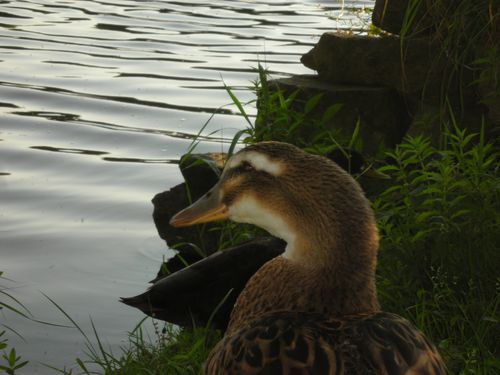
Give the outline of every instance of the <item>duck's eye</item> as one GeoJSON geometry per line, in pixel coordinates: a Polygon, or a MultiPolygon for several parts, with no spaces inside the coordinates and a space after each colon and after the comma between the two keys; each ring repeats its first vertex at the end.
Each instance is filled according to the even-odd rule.
{"type": "Polygon", "coordinates": [[[250,162],[246,161],[242,161],[238,166],[231,169],[228,173],[235,176],[239,175],[243,173],[248,173],[252,172],[256,170],[253,165],[250,162]]]}
{"type": "Polygon", "coordinates": [[[240,167],[242,171],[247,172],[251,172],[255,170],[255,169],[252,164],[251,164],[247,161],[243,161],[240,167]]]}

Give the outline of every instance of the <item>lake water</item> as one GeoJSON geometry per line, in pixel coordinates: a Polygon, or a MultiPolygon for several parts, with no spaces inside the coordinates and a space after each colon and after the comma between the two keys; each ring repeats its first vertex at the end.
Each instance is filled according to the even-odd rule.
{"type": "MultiPolygon", "coordinates": [[[[254,70],[259,61],[271,71],[274,77],[311,72],[299,63],[300,56],[311,48],[323,32],[344,28],[359,28],[370,19],[367,12],[341,12],[339,2],[304,0],[237,1],[233,0],[191,1],[122,1],[4,0],[0,4],[0,269],[8,279],[0,279],[0,286],[20,300],[37,319],[59,324],[70,323],[44,295],[54,300],[92,337],[92,320],[104,344],[118,354],[127,334],[143,316],[140,312],[117,302],[120,296],[131,296],[143,291],[157,270],[162,258],[172,254],[157,235],[151,216],[151,197],[182,181],[176,162],[189,146],[193,138],[215,110],[230,103],[222,82],[232,87],[242,102],[252,99],[252,93],[246,89],[256,77],[254,70]]],[[[8,340],[30,364],[21,374],[50,374],[55,372],[42,364],[72,368],[76,357],[85,358],[84,337],[75,329],[54,327],[22,319],[4,309],[0,314],[0,323],[17,331],[25,341],[9,331],[8,340]]],[[[246,124],[233,107],[226,105],[224,113],[216,115],[205,130],[206,137],[197,149],[201,152],[225,150],[228,140],[246,124]]],[[[374,2],[367,0],[348,3],[349,7],[370,7],[374,2]]],[[[0,302],[11,302],[0,294],[0,302]]]]}

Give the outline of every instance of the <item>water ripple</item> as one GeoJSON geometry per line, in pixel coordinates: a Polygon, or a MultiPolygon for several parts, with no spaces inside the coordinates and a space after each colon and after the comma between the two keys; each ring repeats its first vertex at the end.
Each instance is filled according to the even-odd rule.
{"type": "MultiPolygon", "coordinates": [[[[153,101],[141,100],[134,97],[116,96],[110,96],[77,92],[70,90],[57,87],[40,86],[7,82],[0,82],[0,86],[13,87],[54,93],[74,96],[78,96],[90,98],[107,101],[112,101],[144,106],[179,110],[189,112],[189,111],[225,114],[232,114],[233,110],[222,108],[218,108],[195,106],[185,106],[153,101]]],[[[26,112],[12,112],[19,115],[25,115],[46,117],[46,113],[42,111],[30,111],[26,112]]],[[[233,70],[228,68],[227,71],[231,71],[233,70]]],[[[142,77],[146,77],[146,75],[142,75],[142,77]]],[[[211,68],[203,68],[206,69],[213,69],[211,68]]],[[[69,120],[70,118],[64,119],[69,120]]]]}

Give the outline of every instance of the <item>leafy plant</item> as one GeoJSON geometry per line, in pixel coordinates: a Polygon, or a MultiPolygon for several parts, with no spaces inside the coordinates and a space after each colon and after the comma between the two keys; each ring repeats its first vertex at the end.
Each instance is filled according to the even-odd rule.
{"type": "MultiPolygon", "coordinates": [[[[16,371],[22,368],[29,363],[26,361],[22,361],[21,357],[17,355],[15,348],[11,348],[7,354],[4,349],[7,347],[6,340],[3,340],[0,345],[0,349],[4,350],[4,354],[0,355],[5,362],[5,366],[0,364],[0,370],[5,371],[6,374],[11,375],[15,375],[16,371]]],[[[0,331],[0,337],[6,332],[4,331],[0,331]]]]}
{"type": "MultiPolygon", "coordinates": [[[[4,329],[0,329],[0,350],[2,354],[0,356],[0,371],[4,371],[7,375],[14,375],[19,370],[28,364],[28,361],[23,361],[21,357],[17,353],[15,347],[9,347],[9,344],[6,335],[7,330],[17,335],[22,338],[22,337],[18,332],[2,323],[4,329]]],[[[0,286],[0,295],[10,301],[9,303],[0,300],[0,310],[5,309],[9,310],[23,316],[30,318],[31,314],[21,302],[8,292],[6,287],[0,286]]],[[[0,270],[0,279],[3,279],[3,272],[0,270]]]]}
{"type": "Polygon", "coordinates": [[[444,143],[441,148],[434,147],[423,137],[410,137],[389,154],[392,164],[380,169],[394,177],[394,185],[385,191],[374,203],[381,235],[381,248],[378,272],[378,288],[382,304],[387,310],[397,312],[413,321],[439,344],[453,373],[462,374],[491,374],[500,370],[498,358],[500,330],[500,280],[498,272],[500,268],[500,197],[498,169],[499,152],[489,143],[485,143],[483,134],[469,134],[455,126],[445,132],[444,143]]]}

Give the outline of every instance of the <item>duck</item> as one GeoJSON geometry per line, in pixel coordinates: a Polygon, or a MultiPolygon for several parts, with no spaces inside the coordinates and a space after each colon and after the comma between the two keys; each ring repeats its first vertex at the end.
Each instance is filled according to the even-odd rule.
{"type": "MultiPolygon", "coordinates": [[[[145,292],[132,297],[121,297],[120,302],[136,308],[153,318],[169,322],[185,328],[202,327],[225,331],[228,325],[231,311],[238,297],[251,276],[268,261],[284,252],[286,243],[282,240],[271,236],[261,236],[219,251],[211,251],[207,258],[194,251],[180,249],[176,255],[162,264],[155,278],[151,280],[152,286],[145,292]]],[[[352,175],[365,174],[371,177],[385,178],[372,167],[361,153],[350,148],[335,148],[324,155],[352,175]]],[[[153,215],[160,233],[167,232],[163,229],[165,215],[153,215]]],[[[211,180],[212,175],[205,173],[204,180],[211,180]]],[[[200,197],[204,192],[195,195],[200,197]]],[[[161,205],[168,205],[166,201],[161,205]]]]}
{"type": "Polygon", "coordinates": [[[184,227],[213,221],[228,220],[255,225],[287,243],[284,252],[263,264],[250,278],[234,304],[224,336],[209,354],[204,369],[205,375],[253,374],[338,374],[408,375],[412,374],[445,375],[447,370],[435,346],[408,321],[394,314],[381,311],[376,292],[375,273],[379,240],[373,211],[359,184],[344,170],[327,158],[310,154],[290,144],[278,142],[263,142],[247,146],[229,158],[218,183],[198,200],[172,217],[169,224],[175,227],[184,227]]]}

